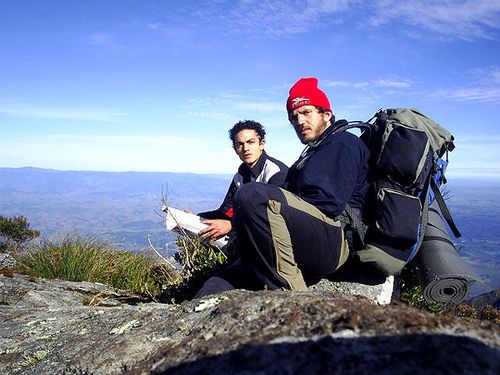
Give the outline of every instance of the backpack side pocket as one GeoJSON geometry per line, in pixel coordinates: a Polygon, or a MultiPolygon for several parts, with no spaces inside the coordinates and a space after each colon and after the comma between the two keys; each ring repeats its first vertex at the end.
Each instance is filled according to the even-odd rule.
{"type": "Polygon", "coordinates": [[[422,185],[429,170],[427,160],[430,148],[430,142],[425,131],[417,129],[413,129],[402,124],[393,122],[387,124],[382,141],[383,146],[377,164],[377,168],[380,174],[387,176],[389,180],[397,183],[405,187],[410,187],[422,185]]]}
{"type": "Polygon", "coordinates": [[[377,236],[379,240],[388,241],[394,244],[394,240],[405,249],[411,247],[416,241],[418,237],[418,230],[420,221],[421,207],[421,203],[419,198],[391,188],[380,188],[377,194],[375,226],[377,230],[377,236]]]}

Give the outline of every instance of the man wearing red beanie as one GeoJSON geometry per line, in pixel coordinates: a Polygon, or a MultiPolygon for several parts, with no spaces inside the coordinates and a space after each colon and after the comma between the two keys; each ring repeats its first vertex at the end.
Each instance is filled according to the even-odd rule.
{"type": "Polygon", "coordinates": [[[236,288],[254,289],[277,289],[306,290],[307,286],[331,274],[346,262],[352,242],[352,234],[340,221],[348,204],[362,218],[362,209],[368,189],[367,176],[369,152],[363,142],[356,136],[347,132],[334,132],[336,127],[346,124],[346,120],[336,121],[328,98],[324,92],[318,88],[318,80],[314,78],[302,78],[291,87],[286,104],[289,119],[300,141],[308,146],[289,170],[282,188],[266,184],[250,183],[240,188],[235,196],[233,224],[237,235],[237,244],[242,260],[207,281],[198,296],[236,288]]]}

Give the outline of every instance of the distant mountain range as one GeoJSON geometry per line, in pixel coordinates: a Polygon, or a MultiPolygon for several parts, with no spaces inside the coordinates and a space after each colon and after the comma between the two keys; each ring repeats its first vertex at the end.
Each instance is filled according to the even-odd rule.
{"type": "MultiPolygon", "coordinates": [[[[35,168],[0,168],[0,215],[7,216],[22,215],[27,217],[32,228],[40,230],[45,237],[52,238],[69,233],[91,234],[99,238],[110,240],[118,246],[129,251],[138,251],[148,247],[148,232],[156,248],[166,251],[164,245],[175,240],[176,236],[163,229],[163,216],[160,210],[163,199],[167,199],[170,206],[181,208],[190,208],[194,213],[218,207],[224,196],[231,179],[231,175],[205,175],[185,173],[61,171],[35,168]]],[[[500,181],[483,181],[463,179],[452,179],[446,187],[448,204],[463,237],[454,241],[462,257],[471,264],[485,282],[474,287],[474,294],[500,287],[500,181]]]]}

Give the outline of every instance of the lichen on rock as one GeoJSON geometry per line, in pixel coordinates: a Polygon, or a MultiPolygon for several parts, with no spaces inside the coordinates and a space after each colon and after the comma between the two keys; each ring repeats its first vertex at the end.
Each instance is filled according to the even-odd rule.
{"type": "Polygon", "coordinates": [[[379,305],[362,296],[350,295],[334,290],[311,290],[307,292],[269,291],[253,292],[238,290],[172,305],[144,301],[130,293],[98,284],[37,279],[17,275],[0,278],[2,291],[7,291],[6,304],[0,306],[0,373],[29,374],[89,373],[96,374],[166,374],[261,373],[291,374],[318,373],[371,374],[375,372],[385,374],[413,373],[496,374],[500,366],[500,327],[490,322],[471,321],[451,316],[437,316],[397,303],[379,305]],[[83,300],[99,294],[108,296],[106,305],[86,305],[83,300]]]}

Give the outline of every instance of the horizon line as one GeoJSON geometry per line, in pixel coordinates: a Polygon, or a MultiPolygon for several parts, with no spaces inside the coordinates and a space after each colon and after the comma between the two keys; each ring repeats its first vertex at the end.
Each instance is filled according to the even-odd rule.
{"type": "MultiPolygon", "coordinates": [[[[229,172],[206,173],[187,171],[176,171],[178,172],[168,171],[142,170],[122,170],[124,171],[110,170],[84,169],[62,169],[30,166],[14,167],[8,167],[0,166],[0,169],[35,169],[47,171],[68,172],[91,172],[114,173],[159,173],[182,174],[213,175],[231,175],[235,173],[229,172]]],[[[496,179],[500,179],[500,168],[474,168],[459,168],[451,169],[445,174],[448,177],[468,179],[479,178],[484,178],[489,180],[496,179]]]]}

